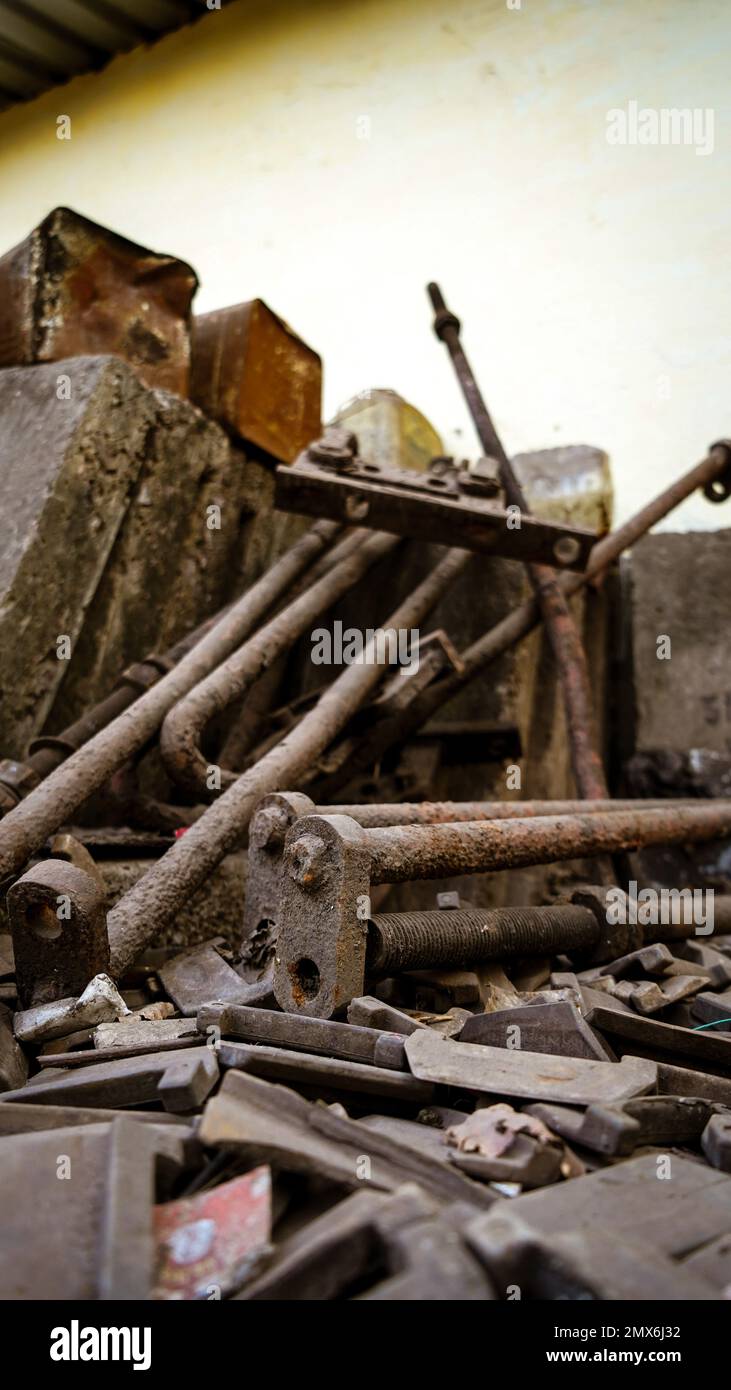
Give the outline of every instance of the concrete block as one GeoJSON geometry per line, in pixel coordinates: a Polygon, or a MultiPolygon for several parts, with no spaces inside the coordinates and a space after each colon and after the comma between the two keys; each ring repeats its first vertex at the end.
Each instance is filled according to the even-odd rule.
{"type": "Polygon", "coordinates": [[[151,416],[143,389],[129,368],[113,357],[81,357],[48,365],[0,371],[0,514],[4,536],[0,552],[0,718],[3,756],[21,756],[28,740],[40,730],[69,664],[57,639],[67,636],[72,654],[127,509],[128,500],[144,460],[151,416]]]}
{"type": "Polygon", "coordinates": [[[706,749],[721,754],[731,754],[731,649],[728,642],[728,602],[731,585],[731,528],[714,532],[662,533],[646,537],[633,548],[630,559],[631,625],[636,751],[706,749]]]}

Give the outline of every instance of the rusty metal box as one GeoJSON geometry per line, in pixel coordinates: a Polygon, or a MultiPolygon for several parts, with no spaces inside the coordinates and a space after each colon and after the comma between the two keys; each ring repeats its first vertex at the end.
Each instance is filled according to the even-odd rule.
{"type": "Polygon", "coordinates": [[[54,209],[24,240],[0,259],[0,367],[58,361],[72,356],[111,354],[126,360],[145,384],[187,396],[190,367],[190,306],[199,281],[191,266],[173,257],[150,251],[64,207],[54,209]]]}
{"type": "Polygon", "coordinates": [[[320,433],[322,370],[321,357],[298,337],[284,321],[259,299],[194,317],[192,339],[191,400],[246,443],[257,447],[280,462],[289,463],[320,433]]]}

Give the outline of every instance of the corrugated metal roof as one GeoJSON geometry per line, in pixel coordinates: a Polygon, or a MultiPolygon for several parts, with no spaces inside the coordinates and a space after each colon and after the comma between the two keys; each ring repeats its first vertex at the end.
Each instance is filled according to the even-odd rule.
{"type": "Polygon", "coordinates": [[[205,0],[0,0],[0,110],[31,99],[79,74],[103,67],[113,56],[149,42],[208,13],[205,0]]]}

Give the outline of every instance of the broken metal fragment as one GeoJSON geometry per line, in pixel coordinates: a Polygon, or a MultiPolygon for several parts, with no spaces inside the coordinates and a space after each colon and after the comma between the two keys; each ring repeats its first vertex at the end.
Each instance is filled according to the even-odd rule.
{"type": "Polygon", "coordinates": [[[374,1095],[410,1103],[423,1104],[432,1099],[433,1087],[413,1076],[410,1072],[338,1058],[261,1045],[251,1045],[223,1040],[216,1045],[216,1054],[223,1067],[236,1069],[271,1080],[314,1088],[323,1092],[353,1092],[369,1096],[374,1095]]]}
{"type": "Polygon", "coordinates": [[[514,1297],[517,1289],[522,1298],[557,1300],[704,1300],[715,1297],[712,1284],[657,1250],[647,1248],[628,1231],[617,1232],[613,1218],[611,1224],[600,1225],[594,1220],[583,1223],[569,1214],[563,1227],[547,1234],[532,1218],[538,1208],[527,1204],[545,1200],[557,1193],[574,1193],[598,1175],[591,1175],[501,1204],[495,1211],[474,1219],[463,1228],[466,1242],[485,1266],[500,1297],[514,1297]]]}
{"type": "Polygon", "coordinates": [[[111,1122],[19,1134],[2,1139],[3,1184],[0,1193],[0,1220],[3,1231],[4,1258],[0,1270],[0,1298],[40,1300],[143,1299],[150,1297],[154,1255],[152,1216],[156,1167],[162,1158],[171,1172],[179,1172],[185,1161],[184,1135],[178,1127],[139,1123],[119,1115],[111,1122]]]}
{"type": "Polygon", "coordinates": [[[22,1042],[38,1044],[62,1037],[110,1020],[116,1020],[130,1013],[121,995],[110,978],[103,973],[92,978],[78,998],[61,998],[49,1003],[43,1003],[16,1013],[14,1023],[16,1037],[22,1042]]]}
{"type": "MultiPolygon", "coordinates": [[[[167,1111],[186,1112],[194,1109],[202,1103],[216,1084],[219,1072],[215,1051],[207,1046],[179,1051],[161,1052],[61,1070],[54,1076],[50,1068],[32,1079],[23,1089],[7,1093],[7,1100],[28,1104],[46,1104],[93,1106],[97,1104],[111,1108],[140,1105],[152,1101],[161,1102],[167,1111]]],[[[6,1098],[0,1096],[0,1106],[6,1098]]]]}
{"type": "Polygon", "coordinates": [[[632,1045],[654,1051],[685,1056],[699,1063],[719,1063],[731,1068],[731,1038],[715,1035],[714,1030],[696,1031],[641,1016],[633,1012],[618,1011],[609,1007],[595,1006],[586,1016],[587,1022],[604,1034],[608,1035],[617,1046],[632,1045]]]}
{"type": "Polygon", "coordinates": [[[350,1001],[347,1012],[348,1023],[381,1030],[385,1030],[407,1036],[418,1029],[427,1026],[401,1010],[372,996],[361,996],[350,1001]]]}
{"type": "Polygon", "coordinates": [[[65,207],[54,208],[24,241],[0,258],[0,366],[15,366],[94,354],[112,354],[127,360],[146,385],[187,395],[190,357],[188,333],[190,306],[198,281],[191,266],[169,255],[155,253],[65,207]]]}
{"type": "Polygon", "coordinates": [[[484,1207],[496,1200],[490,1192],[448,1167],[379,1132],[366,1133],[359,1122],[335,1113],[332,1108],[310,1102],[287,1088],[238,1071],[227,1071],[217,1095],[207,1102],[198,1135],[204,1145],[231,1147],[253,1162],[270,1162],[278,1169],[295,1173],[311,1173],[354,1190],[366,1184],[378,1190],[395,1191],[403,1182],[416,1181],[440,1202],[462,1201],[484,1207]]]}
{"type": "Polygon", "coordinates": [[[631,1154],[640,1145],[679,1145],[698,1140],[714,1109],[713,1103],[698,1098],[654,1095],[632,1098],[614,1105],[592,1104],[583,1112],[548,1104],[530,1105],[527,1112],[540,1119],[555,1132],[571,1142],[599,1153],[614,1156],[631,1154]]]}
{"type": "Polygon", "coordinates": [[[357,1026],[351,1023],[341,1023],[266,1009],[216,1003],[205,1005],[197,1014],[198,1032],[206,1034],[215,1027],[221,1036],[259,1044],[266,1044],[323,1055],[329,1058],[343,1058],[397,1071],[408,1071],[402,1036],[395,1033],[357,1026]]]}
{"type": "Polygon", "coordinates": [[[253,1276],[268,1250],[271,1230],[271,1177],[269,1168],[262,1166],[202,1193],[156,1206],[153,1213],[154,1234],[157,1249],[154,1285],[151,1296],[159,1300],[195,1300],[226,1296],[253,1276]]]}
{"type": "Polygon", "coordinates": [[[570,1104],[588,1104],[600,1099],[608,1103],[644,1093],[655,1088],[657,1076],[656,1064],[641,1058],[626,1058],[617,1063],[565,1057],[547,1058],[546,1054],[498,1048],[440,1038],[430,1032],[417,1032],[406,1039],[405,1048],[410,1067],[416,1076],[433,1082],[491,1094],[560,1101],[570,1104]]]}
{"type": "Polygon", "coordinates": [[[731,1173],[731,1112],[714,1114],[709,1119],[706,1127],[701,1137],[701,1144],[707,1159],[715,1168],[727,1173],[731,1173]]]}
{"type": "Polygon", "coordinates": [[[183,1016],[195,1016],[202,1005],[211,1001],[246,1004],[251,1002],[265,1004],[271,999],[271,988],[267,983],[248,985],[210,943],[184,952],[164,964],[158,972],[161,983],[183,1016]]]}
{"type": "Polygon", "coordinates": [[[466,1022],[459,1036],[460,1042],[471,1042],[506,1048],[573,1057],[593,1058],[606,1061],[611,1059],[606,1046],[586,1022],[573,1003],[564,1001],[559,1003],[531,1004],[497,1010],[491,1013],[473,1015],[466,1022]]]}
{"type": "Polygon", "coordinates": [[[320,432],[322,365],[319,355],[304,343],[262,300],[258,299],[193,317],[190,398],[211,416],[244,440],[284,463],[290,463],[320,432]]]}
{"type": "Polygon", "coordinates": [[[23,1009],[79,994],[92,977],[109,971],[109,945],[106,927],[105,892],[99,882],[83,870],[61,860],[44,860],[34,866],[12,885],[7,894],[8,913],[13,941],[18,994],[23,1009]]]}
{"type": "Polygon", "coordinates": [[[367,1190],[355,1193],[290,1237],[276,1253],[270,1269],[237,1296],[244,1301],[314,1299],[319,1301],[347,1297],[353,1287],[367,1288],[355,1297],[362,1299],[456,1300],[465,1301],[492,1299],[493,1293],[486,1275],[462,1243],[446,1208],[444,1215],[425,1191],[409,1182],[390,1196],[367,1190]]]}

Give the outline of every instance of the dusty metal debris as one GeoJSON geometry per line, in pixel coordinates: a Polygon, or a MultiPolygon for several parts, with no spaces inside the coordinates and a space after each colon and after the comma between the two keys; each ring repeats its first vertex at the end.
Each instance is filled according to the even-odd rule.
{"type": "Polygon", "coordinates": [[[106,926],[105,893],[102,885],[83,870],[59,860],[46,860],[36,865],[13,884],[8,893],[8,911],[12,936],[19,998],[23,1007],[29,1008],[80,993],[93,976],[107,973],[109,966],[109,945],[106,926]]]}
{"type": "Polygon", "coordinates": [[[0,366],[11,366],[97,353],[113,354],[127,360],[146,384],[187,395],[190,365],[189,328],[190,307],[198,282],[191,266],[173,257],[152,252],[62,206],[53,210],[24,241],[0,259],[0,300],[3,306],[0,322],[0,366]]]}
{"type": "MultiPolygon", "coordinates": [[[[280,785],[297,779],[327,745],[364,698],[378,685],[383,671],[377,664],[348,666],[323,693],[314,709],[306,715],[291,738],[282,739],[256,766],[243,773],[109,914],[108,924],[112,954],[111,968],[118,973],[133,961],[155,932],[172,918],[193,891],[230,849],[237,845],[255,807],[262,795],[280,785]]],[[[463,552],[449,551],[386,620],[386,627],[413,628],[431,611],[464,565],[463,552]]],[[[0,864],[3,827],[0,823],[0,864]]]]}
{"type": "Polygon", "coordinates": [[[397,1071],[407,1071],[403,1040],[397,1033],[365,1027],[288,1014],[259,1007],[254,1008],[233,1004],[215,1004],[205,1005],[196,1015],[199,1033],[207,1034],[211,1029],[217,1029],[221,1037],[237,1039],[252,1043],[272,1045],[367,1063],[397,1071]]]}
{"type": "Polygon", "coordinates": [[[287,464],[320,432],[322,365],[319,355],[306,345],[260,298],[255,300],[193,317],[192,326],[190,396],[202,409],[248,443],[253,444],[287,464]]]}
{"type": "Polygon", "coordinates": [[[53,832],[130,757],[139,752],[156,732],[170,708],[241,643],[292,582],[331,544],[340,529],[331,523],[318,523],[294,544],[243,596],[228,608],[176,666],[90,738],[37,787],[28,789],[24,798],[0,823],[0,881],[22,868],[30,854],[39,849],[53,832]]]}
{"type": "Polygon", "coordinates": [[[2,1140],[3,1181],[1,1201],[4,1257],[0,1279],[1,1297],[8,1299],[144,1299],[150,1296],[154,1268],[151,1212],[156,1170],[161,1160],[176,1173],[185,1163],[184,1138],[179,1127],[136,1123],[124,1116],[110,1122],[21,1134],[2,1140]],[[59,1164],[65,1162],[74,1181],[58,1181],[59,1164]],[[40,1178],[45,1172],[53,1175],[50,1180],[40,1178]],[[28,1182],[29,1172],[39,1180],[28,1182]]]}
{"type": "Polygon", "coordinates": [[[26,1010],[19,1010],[15,1016],[14,1026],[16,1035],[20,1041],[27,1043],[46,1043],[54,1039],[68,1036],[81,1029],[86,1029],[105,1021],[122,1018],[129,1012],[124,1000],[110,978],[103,973],[94,976],[79,996],[54,1000],[48,1003],[35,1005],[26,1010]]]}
{"type": "Polygon", "coordinates": [[[159,1101],[170,1112],[187,1112],[199,1106],[216,1084],[219,1072],[215,1051],[208,1047],[145,1053],[139,1057],[117,1059],[76,1067],[70,1070],[59,1069],[55,1076],[51,1067],[36,1077],[24,1088],[7,1094],[7,1099],[29,1104],[73,1105],[90,1106],[97,1104],[111,1108],[140,1105],[152,1101],[159,1101]]]}
{"type": "Polygon", "coordinates": [[[458,477],[452,490],[444,476],[433,471],[425,474],[403,469],[386,469],[345,449],[347,458],[324,463],[320,455],[331,454],[330,440],[335,438],[338,445],[346,431],[331,429],[319,443],[300,455],[293,466],[277,468],[275,501],[278,508],[370,527],[404,536],[418,535],[424,540],[536,562],[541,561],[571,569],[583,569],[596,536],[583,528],[561,526],[524,515],[519,528],[511,528],[511,514],[460,489],[458,477]]]}
{"type": "Polygon", "coordinates": [[[466,1043],[441,1038],[429,1031],[418,1031],[405,1040],[405,1048],[410,1068],[417,1077],[437,1083],[490,1094],[561,1101],[587,1105],[601,1100],[607,1104],[654,1090],[657,1082],[657,1065],[649,1060],[629,1056],[616,1063],[583,1058],[555,1057],[548,1063],[545,1054],[466,1043]]]}
{"type": "MultiPolygon", "coordinates": [[[[349,537],[334,548],[332,568],[253,635],[236,651],[179,701],[166,717],[160,734],[160,749],[169,773],[184,789],[208,800],[212,797],[208,785],[209,763],[200,748],[200,742],[207,724],[243,694],[279,655],[288,650],[302,633],[311,628],[313,622],[393,549],[395,543],[389,536],[375,535],[366,538],[353,553],[349,537]]],[[[220,770],[219,790],[235,784],[238,775],[224,768],[220,770]]]]}
{"type": "MultiPolygon", "coordinates": [[[[731,802],[695,806],[497,821],[365,828],[346,816],[303,816],[288,831],[284,859],[285,873],[274,975],[274,990],[281,1008],[327,1017],[363,991],[370,951],[372,970],[415,969],[430,965],[459,965],[505,955],[576,950],[609,959],[626,950],[642,932],[628,921],[612,927],[603,908],[602,889],[576,893],[572,907],[465,913],[420,913],[370,919],[370,885],[493,871],[604,853],[641,844],[714,838],[731,830],[731,802]],[[465,942],[464,953],[456,943],[461,922],[465,942]],[[490,924],[499,922],[494,934],[494,950],[490,936],[490,924]]],[[[693,925],[677,928],[690,936],[693,925]]]]}
{"type": "Polygon", "coordinates": [[[587,1023],[573,1002],[563,1001],[556,1003],[523,1005],[470,1016],[459,1034],[459,1041],[482,1043],[499,1047],[518,1046],[532,1052],[543,1052],[557,1055],[593,1058],[600,1060],[609,1060],[608,1049],[587,1023]]]}
{"type": "Polygon", "coordinates": [[[555,1105],[538,1104],[527,1107],[529,1113],[541,1120],[554,1131],[573,1143],[606,1155],[629,1155],[640,1145],[682,1144],[698,1140],[708,1124],[715,1107],[714,1103],[698,1098],[650,1095],[630,1099],[611,1105],[591,1103],[584,1113],[555,1105]]]}
{"type": "Polygon", "coordinates": [[[341,804],[317,805],[302,792],[276,792],[263,797],[251,819],[249,831],[249,869],[244,920],[244,939],[251,937],[263,921],[276,924],[278,918],[284,877],[283,855],[287,833],[297,818],[307,815],[339,815],[349,817],[367,829],[399,825],[428,825],[502,819],[523,819],[555,815],[598,814],[611,810],[633,811],[658,806],[667,808],[670,803],[632,800],[602,801],[496,801],[341,804]]]}
{"type": "MultiPolygon", "coordinates": [[[[523,640],[541,621],[541,610],[537,599],[533,598],[521,604],[488,632],[460,653],[461,668],[445,675],[419,694],[415,700],[372,732],[367,748],[353,754],[349,767],[349,777],[369,766],[395,744],[404,740],[505,652],[523,640]]],[[[697,489],[719,489],[718,501],[723,501],[731,492],[725,480],[731,477],[731,440],[721,440],[711,447],[706,457],[653,499],[628,520],[595,544],[584,575],[566,574],[558,581],[566,599],[577,593],[586,585],[599,581],[622,553],[697,489]]],[[[331,800],[345,780],[342,775],[320,789],[320,796],[331,800]]]]}

